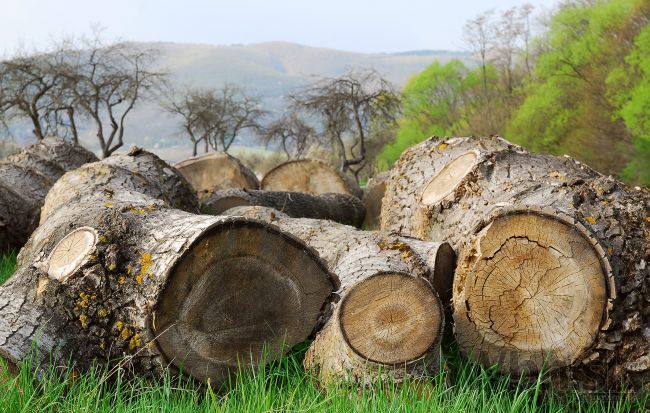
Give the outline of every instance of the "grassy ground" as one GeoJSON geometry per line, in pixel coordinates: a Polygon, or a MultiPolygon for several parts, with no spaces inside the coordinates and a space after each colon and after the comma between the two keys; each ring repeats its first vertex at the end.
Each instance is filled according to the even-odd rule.
{"type": "MultiPolygon", "coordinates": [[[[485,370],[462,360],[454,350],[449,351],[445,372],[421,385],[397,388],[388,385],[381,389],[334,388],[325,395],[300,365],[304,349],[297,349],[280,361],[259,369],[242,371],[234,384],[219,392],[168,379],[160,382],[141,380],[123,380],[120,369],[109,372],[95,371],[76,377],[61,378],[50,374],[37,382],[27,366],[23,366],[17,376],[10,374],[6,366],[0,362],[0,413],[17,412],[155,412],[162,411],[185,412],[246,412],[279,411],[326,412],[369,411],[376,412],[521,412],[643,412],[650,401],[647,395],[634,399],[630,396],[603,396],[586,398],[574,393],[563,394],[541,390],[540,381],[512,387],[507,378],[500,377],[492,370],[485,370]]],[[[0,282],[5,280],[13,270],[16,257],[4,257],[0,262],[0,282]]]]}

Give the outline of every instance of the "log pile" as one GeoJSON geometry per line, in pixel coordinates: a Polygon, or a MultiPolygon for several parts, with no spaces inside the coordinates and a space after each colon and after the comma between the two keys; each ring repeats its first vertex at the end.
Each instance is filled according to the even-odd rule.
{"type": "Polygon", "coordinates": [[[321,220],[307,219],[292,219],[280,212],[260,207],[236,207],[224,213],[229,215],[251,217],[269,221],[302,240],[317,251],[329,269],[339,279],[338,302],[333,304],[332,314],[309,348],[304,361],[306,368],[313,371],[324,385],[336,380],[350,380],[367,384],[390,377],[396,382],[431,375],[439,372],[440,341],[444,324],[444,312],[438,295],[432,285],[450,285],[453,275],[454,253],[447,243],[417,241],[385,233],[375,233],[357,230],[352,227],[321,220]]]}
{"type": "Polygon", "coordinates": [[[15,154],[8,157],[0,162],[0,254],[12,250],[16,250],[24,244],[38,223],[38,219],[43,201],[50,188],[65,172],[76,168],[88,162],[98,160],[92,153],[80,147],[68,144],[63,139],[47,138],[37,144],[30,146],[15,154]]]}
{"type": "Polygon", "coordinates": [[[200,215],[172,208],[184,205],[193,210],[197,201],[190,199],[187,184],[177,172],[159,173],[156,164],[165,172],[165,164],[152,154],[137,149],[126,155],[118,155],[70,172],[55,184],[47,201],[49,213],[20,254],[18,270],[0,290],[0,355],[15,365],[32,356],[34,342],[39,367],[72,365],[81,372],[94,363],[102,364],[126,355],[122,362],[135,374],[162,376],[168,367],[214,385],[222,384],[239,366],[259,363],[264,354],[270,361],[307,338],[318,323],[333,286],[329,273],[314,251],[296,238],[272,225],[251,219],[200,215]],[[160,199],[153,195],[165,192],[166,198],[160,199]]]}
{"type": "Polygon", "coordinates": [[[571,158],[532,154],[498,137],[431,139],[407,150],[395,166],[388,183],[382,211],[382,228],[419,238],[448,240],[460,255],[453,290],[455,336],[464,353],[487,366],[498,363],[503,371],[514,374],[535,374],[543,368],[553,371],[554,378],[586,388],[610,388],[622,384],[639,388],[650,380],[650,312],[649,234],[650,198],[646,191],[630,189],[610,177],[605,177],[571,158]]]}

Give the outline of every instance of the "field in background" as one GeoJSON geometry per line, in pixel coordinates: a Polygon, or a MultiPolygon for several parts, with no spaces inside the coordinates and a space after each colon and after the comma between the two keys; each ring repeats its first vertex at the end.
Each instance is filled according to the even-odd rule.
{"type": "MultiPolygon", "coordinates": [[[[366,389],[356,387],[334,388],[327,394],[323,393],[302,366],[301,362],[306,346],[302,345],[282,360],[254,370],[242,371],[234,383],[219,392],[170,379],[160,382],[139,379],[123,380],[121,369],[115,368],[109,372],[95,371],[78,376],[58,377],[50,374],[38,381],[24,364],[17,376],[12,375],[4,362],[0,360],[0,412],[32,412],[89,411],[94,413],[150,411],[199,412],[252,412],[275,411],[328,412],[363,411],[384,412],[424,412],[439,411],[447,413],[462,412],[634,412],[644,411],[650,400],[647,394],[634,399],[630,396],[581,395],[571,392],[564,394],[543,390],[542,380],[510,386],[508,377],[499,377],[494,369],[486,370],[462,360],[454,346],[446,349],[446,367],[440,375],[418,384],[413,383],[399,388],[385,383],[382,388],[366,389]]],[[[15,255],[0,258],[0,283],[4,282],[15,269],[15,255]]]]}

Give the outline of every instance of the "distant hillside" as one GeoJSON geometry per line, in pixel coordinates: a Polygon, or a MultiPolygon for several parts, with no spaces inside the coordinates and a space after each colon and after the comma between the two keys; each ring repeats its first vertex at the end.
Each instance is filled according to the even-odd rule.
{"type": "MultiPolygon", "coordinates": [[[[174,84],[208,87],[217,87],[227,82],[242,84],[251,93],[258,96],[267,110],[276,111],[281,109],[283,96],[299,87],[307,84],[316,76],[334,76],[342,74],[352,68],[374,68],[385,76],[398,87],[402,86],[409,77],[421,71],[435,60],[445,62],[456,58],[470,63],[471,59],[467,53],[422,50],[387,54],[369,54],[311,47],[285,42],[270,42],[257,44],[220,46],[199,44],[162,43],[139,43],[143,47],[152,47],[160,50],[160,67],[170,72],[174,84]]],[[[136,144],[151,148],[167,148],[185,143],[179,131],[177,120],[159,110],[154,103],[143,102],[128,118],[127,135],[129,144],[136,144]]],[[[91,148],[96,143],[89,130],[84,139],[91,148]]],[[[185,157],[186,153],[183,149],[177,158],[185,157]]],[[[28,137],[28,132],[17,135],[28,137]]],[[[178,152],[166,150],[165,154],[178,152]]]]}

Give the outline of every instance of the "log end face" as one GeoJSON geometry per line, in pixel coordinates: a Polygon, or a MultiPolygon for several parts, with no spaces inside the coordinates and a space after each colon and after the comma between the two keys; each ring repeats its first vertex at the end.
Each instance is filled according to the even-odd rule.
{"type": "Polygon", "coordinates": [[[454,291],[454,316],[456,336],[462,350],[487,365],[499,364],[502,370],[515,374],[535,374],[543,368],[552,369],[569,366],[592,346],[605,317],[608,298],[607,274],[601,258],[589,239],[575,225],[558,217],[528,211],[528,213],[510,213],[499,216],[478,234],[475,240],[461,255],[454,291]]]}
{"type": "Polygon", "coordinates": [[[305,340],[317,324],[324,304],[333,288],[327,272],[319,261],[299,245],[297,241],[259,222],[241,219],[230,220],[228,224],[216,227],[193,244],[173,270],[155,312],[155,334],[159,336],[158,343],[163,353],[176,367],[200,380],[210,379],[213,384],[222,382],[241,365],[257,364],[262,358],[268,361],[277,358],[296,344],[305,340]]]}
{"type": "Polygon", "coordinates": [[[339,320],[342,333],[349,346],[363,359],[382,364],[391,365],[406,363],[419,359],[439,342],[444,317],[440,302],[434,290],[426,280],[399,273],[384,273],[369,278],[354,286],[343,299],[341,303],[339,320]]]}
{"type": "Polygon", "coordinates": [[[76,229],[65,236],[53,249],[49,257],[47,267],[47,272],[49,277],[63,283],[82,266],[89,260],[95,248],[98,237],[97,233],[93,228],[87,227],[82,227],[76,229]]]}
{"type": "Polygon", "coordinates": [[[469,174],[477,162],[478,156],[476,152],[470,151],[456,158],[450,162],[437,174],[425,185],[421,195],[421,203],[427,206],[436,204],[441,201],[455,191],[467,174],[469,174]]]}

